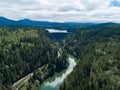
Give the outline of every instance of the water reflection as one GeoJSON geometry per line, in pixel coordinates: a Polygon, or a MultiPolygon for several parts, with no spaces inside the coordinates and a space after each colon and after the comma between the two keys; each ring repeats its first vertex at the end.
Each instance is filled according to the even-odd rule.
{"type": "Polygon", "coordinates": [[[44,83],[41,89],[42,90],[58,90],[60,86],[63,82],[66,77],[72,72],[74,67],[75,67],[76,63],[74,59],[70,57],[69,58],[69,66],[66,72],[62,74],[62,76],[54,78],[56,79],[52,81],[48,81],[44,83]]]}

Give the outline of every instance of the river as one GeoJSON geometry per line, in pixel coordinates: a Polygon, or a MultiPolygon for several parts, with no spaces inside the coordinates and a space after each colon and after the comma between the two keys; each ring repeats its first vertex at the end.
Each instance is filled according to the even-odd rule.
{"type": "Polygon", "coordinates": [[[59,90],[59,88],[63,82],[66,77],[71,73],[76,65],[76,63],[74,59],[74,58],[69,57],[68,62],[69,60],[69,65],[67,69],[59,74],[56,75],[56,73],[53,77],[46,79],[48,80],[44,81],[40,88],[40,90],[59,90]]]}

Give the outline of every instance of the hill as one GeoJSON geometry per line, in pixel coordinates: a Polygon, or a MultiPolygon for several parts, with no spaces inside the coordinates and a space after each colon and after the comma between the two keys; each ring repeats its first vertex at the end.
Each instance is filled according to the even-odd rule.
{"type": "MultiPolygon", "coordinates": [[[[12,84],[23,77],[30,73],[38,70],[39,68],[44,67],[42,70],[46,70],[46,74],[44,74],[44,76],[38,78],[42,78],[42,80],[40,80],[40,83],[46,78],[52,75],[56,72],[58,72],[65,68],[66,68],[66,60],[67,56],[66,53],[62,53],[61,51],[61,55],[58,59],[58,55],[59,47],[48,37],[48,33],[45,30],[41,29],[28,28],[22,29],[24,28],[0,28],[0,90],[11,90],[12,84]]],[[[40,74],[42,72],[41,70],[40,74]]]]}
{"type": "Polygon", "coordinates": [[[120,30],[120,26],[115,26],[117,27],[111,27],[98,30],[91,30],[77,31],[71,34],[65,39],[64,43],[65,45],[66,43],[65,48],[68,52],[76,57],[77,57],[79,63],[77,65],[74,69],[74,70],[65,80],[60,90],[108,90],[106,89],[113,90],[119,90],[120,88],[120,72],[119,74],[120,68],[120,30]]]}

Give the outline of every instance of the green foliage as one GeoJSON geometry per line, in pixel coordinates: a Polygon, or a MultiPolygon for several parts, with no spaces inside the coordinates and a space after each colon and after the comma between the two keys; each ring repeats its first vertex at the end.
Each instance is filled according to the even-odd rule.
{"type": "Polygon", "coordinates": [[[96,30],[88,31],[90,30],[82,31],[77,31],[72,34],[68,36],[64,42],[67,44],[65,48],[71,54],[77,57],[79,61],[78,65],[76,66],[74,70],[65,80],[63,84],[60,89],[63,90],[120,90],[120,50],[120,27],[110,27],[112,28],[107,28],[100,30],[96,30]]]}
{"type": "MultiPolygon", "coordinates": [[[[27,28],[21,29],[23,28],[0,28],[0,90],[10,90],[13,83],[15,82],[26,75],[41,67],[42,67],[47,64],[50,65],[54,65],[56,70],[58,67],[56,66],[58,61],[59,60],[60,60],[60,64],[62,67],[59,67],[61,69],[66,67],[66,65],[61,65],[62,63],[67,61],[64,61],[66,58],[65,56],[65,59],[62,61],[61,59],[57,58],[58,48],[48,37],[46,32],[44,31],[46,30],[40,29],[27,28]]],[[[51,67],[50,68],[51,70],[51,67]]]]}

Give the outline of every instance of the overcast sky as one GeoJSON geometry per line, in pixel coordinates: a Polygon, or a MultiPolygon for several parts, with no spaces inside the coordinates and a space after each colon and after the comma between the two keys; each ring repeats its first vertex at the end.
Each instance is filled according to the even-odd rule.
{"type": "Polygon", "coordinates": [[[72,21],[81,22],[120,22],[120,0],[0,0],[0,16],[1,16],[16,20],[21,19],[28,18],[34,20],[49,21],[66,22],[72,21]]]}

